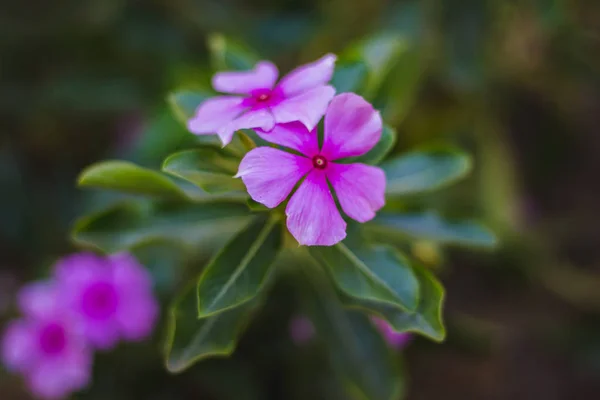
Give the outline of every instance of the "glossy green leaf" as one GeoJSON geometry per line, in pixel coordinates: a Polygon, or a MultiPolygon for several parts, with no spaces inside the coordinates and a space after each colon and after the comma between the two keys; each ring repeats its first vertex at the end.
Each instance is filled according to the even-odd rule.
{"type": "Polygon", "coordinates": [[[350,248],[342,242],[334,246],[326,247],[314,247],[309,250],[311,254],[326,266],[337,286],[348,295],[357,298],[382,303],[405,310],[413,310],[417,307],[419,295],[419,287],[418,282],[407,259],[403,257],[393,248],[386,246],[365,246],[350,248]]]}
{"type": "Polygon", "coordinates": [[[118,191],[130,194],[146,195],[150,196],[180,199],[188,197],[178,186],[167,177],[159,172],[141,167],[129,162],[121,161],[104,161],[90,166],[83,170],[78,178],[78,183],[80,187],[98,188],[118,191]]]}
{"type": "Polygon", "coordinates": [[[387,125],[384,125],[381,137],[378,143],[367,153],[361,156],[349,158],[344,160],[345,163],[353,163],[357,162],[362,163],[375,165],[382,161],[385,157],[392,149],[395,144],[397,138],[397,134],[395,129],[387,125]]]}
{"type": "Polygon", "coordinates": [[[370,400],[395,400],[401,397],[404,391],[404,385],[403,374],[398,363],[398,359],[388,348],[380,334],[367,317],[356,312],[345,310],[333,290],[321,276],[312,269],[306,271],[308,284],[303,290],[304,300],[308,316],[314,324],[319,338],[323,340],[334,369],[345,385],[348,392],[353,399],[370,400]]]}
{"type": "Polygon", "coordinates": [[[167,239],[181,244],[209,249],[213,246],[228,238],[247,223],[251,216],[246,205],[240,202],[211,202],[194,204],[188,203],[183,204],[156,202],[128,202],[118,204],[106,210],[80,219],[75,225],[72,235],[75,242],[82,245],[91,246],[109,252],[113,252],[123,250],[140,243],[157,239],[167,239]]]}
{"type": "Polygon", "coordinates": [[[200,360],[211,357],[231,355],[244,328],[259,305],[258,299],[244,304],[208,318],[197,319],[197,301],[195,289],[191,287],[176,301],[169,311],[168,332],[165,351],[165,360],[167,369],[173,373],[181,372],[200,360]]]}
{"type": "Polygon", "coordinates": [[[442,311],[445,293],[442,285],[431,272],[421,267],[417,267],[413,269],[419,281],[420,289],[420,297],[419,304],[415,312],[407,312],[379,303],[358,300],[348,297],[344,297],[344,303],[351,308],[358,308],[368,312],[370,314],[376,314],[388,321],[397,332],[413,332],[421,334],[430,338],[438,342],[444,340],[446,333],[442,317],[442,311]]]}
{"type": "Polygon", "coordinates": [[[222,150],[214,147],[205,147],[186,151],[173,154],[166,159],[161,167],[163,171],[193,183],[207,192],[211,193],[215,193],[239,190],[245,192],[245,188],[242,181],[233,177],[237,172],[239,161],[238,159],[222,150]]]}
{"type": "Polygon", "coordinates": [[[497,243],[497,238],[491,230],[477,222],[469,221],[453,221],[444,219],[434,212],[403,214],[395,214],[383,212],[377,215],[373,221],[366,225],[367,229],[379,239],[386,242],[393,241],[400,236],[416,239],[422,239],[444,244],[451,244],[481,247],[494,247],[497,243]]]}
{"type": "Polygon", "coordinates": [[[206,267],[199,279],[197,288],[198,298],[198,316],[202,318],[219,313],[244,303],[252,299],[261,291],[271,270],[271,266],[280,250],[282,242],[282,224],[278,221],[261,214],[251,224],[238,234],[226,245],[220,251],[206,267]]]}
{"type": "Polygon", "coordinates": [[[472,167],[471,158],[462,152],[450,149],[434,149],[436,150],[413,151],[387,161],[381,165],[385,172],[387,180],[386,193],[390,195],[407,195],[435,190],[446,186],[464,177],[470,172],[472,167]]]}
{"type": "Polygon", "coordinates": [[[221,34],[214,34],[209,36],[208,41],[208,45],[213,66],[215,70],[248,70],[253,68],[260,59],[258,55],[242,44],[230,38],[225,37],[221,34]]]}
{"type": "Polygon", "coordinates": [[[354,61],[348,62],[338,61],[335,68],[334,74],[331,81],[331,85],[335,87],[337,94],[348,92],[360,93],[366,82],[368,75],[368,67],[364,61],[354,61]]]}

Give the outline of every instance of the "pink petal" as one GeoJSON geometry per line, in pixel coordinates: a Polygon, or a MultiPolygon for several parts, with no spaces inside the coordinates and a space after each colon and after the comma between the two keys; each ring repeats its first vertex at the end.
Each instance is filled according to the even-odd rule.
{"type": "Polygon", "coordinates": [[[278,77],[278,71],[276,66],[270,62],[266,61],[262,61],[257,63],[253,69],[249,71],[230,71],[217,73],[213,76],[212,83],[215,90],[225,93],[240,94],[251,94],[252,91],[259,89],[272,89],[278,77]]]}
{"type": "Polygon", "coordinates": [[[321,170],[313,169],[291,198],[286,209],[287,225],[289,231],[301,245],[314,245],[331,246],[346,238],[346,225],[337,208],[326,181],[325,173],[321,170]]]}
{"type": "Polygon", "coordinates": [[[372,320],[385,339],[388,345],[396,349],[400,349],[404,347],[410,341],[411,337],[411,333],[402,332],[402,333],[395,331],[391,325],[386,321],[380,318],[376,317],[372,317],[372,320]]]}
{"type": "Polygon", "coordinates": [[[345,93],[337,96],[332,100],[325,115],[324,140],[322,154],[331,160],[361,155],[373,148],[380,139],[382,130],[382,120],[380,114],[366,101],[361,97],[352,93],[345,93]]]}
{"type": "Polygon", "coordinates": [[[20,310],[27,316],[37,318],[46,318],[54,315],[57,309],[57,291],[54,284],[48,281],[31,283],[21,288],[18,295],[18,302],[20,310]]]}
{"type": "Polygon", "coordinates": [[[281,124],[277,124],[269,133],[261,130],[256,130],[257,135],[269,142],[295,150],[309,157],[313,157],[314,155],[318,154],[319,150],[317,133],[316,129],[309,131],[301,122],[290,122],[292,123],[281,124]]]}
{"type": "Polygon", "coordinates": [[[249,111],[243,114],[228,124],[220,128],[217,132],[224,146],[230,143],[233,137],[233,135],[237,130],[244,129],[261,129],[267,131],[272,130],[275,124],[274,117],[268,109],[263,108],[263,109],[249,111]]]}
{"type": "Polygon", "coordinates": [[[242,104],[244,99],[240,97],[226,96],[219,96],[207,100],[199,105],[194,116],[189,120],[187,125],[190,132],[198,135],[213,134],[217,133],[219,129],[229,124],[243,112],[247,108],[242,104]]]}
{"type": "Polygon", "coordinates": [[[306,158],[269,147],[260,147],[252,150],[243,158],[240,164],[238,173],[235,177],[241,177],[252,199],[270,208],[274,208],[284,201],[298,181],[312,169],[312,161],[306,158]]]}
{"type": "Polygon", "coordinates": [[[308,90],[328,83],[332,78],[335,66],[335,62],[337,57],[333,54],[327,54],[315,62],[300,66],[295,69],[282,78],[278,85],[284,92],[286,96],[293,96],[308,90]]]}
{"type": "Polygon", "coordinates": [[[298,121],[304,124],[307,129],[312,131],[317,125],[325,113],[328,105],[335,94],[335,90],[332,86],[326,85],[313,88],[293,97],[290,97],[275,105],[271,109],[277,123],[286,123],[298,121]]]}
{"type": "Polygon", "coordinates": [[[330,163],[327,172],[327,176],[335,191],[344,212],[350,217],[360,222],[366,222],[374,217],[376,211],[383,207],[385,203],[385,188],[386,184],[385,175],[382,169],[376,167],[358,163],[350,164],[338,164],[330,163]]]}
{"type": "Polygon", "coordinates": [[[35,351],[36,345],[34,341],[34,332],[32,327],[21,319],[10,323],[6,329],[2,341],[2,362],[8,370],[17,371],[24,371],[35,362],[36,355],[35,351]]]}
{"type": "Polygon", "coordinates": [[[145,339],[152,333],[159,314],[159,309],[158,304],[154,299],[150,293],[145,296],[132,296],[120,306],[116,317],[119,324],[121,334],[126,340],[136,341],[145,339]]]}

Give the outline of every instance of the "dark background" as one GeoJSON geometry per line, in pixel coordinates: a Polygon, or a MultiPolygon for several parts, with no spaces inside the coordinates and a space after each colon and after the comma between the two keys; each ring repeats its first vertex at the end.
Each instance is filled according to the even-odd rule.
{"type": "MultiPolygon", "coordinates": [[[[413,252],[425,261],[443,258],[439,272],[447,288],[446,318],[449,339],[440,345],[418,338],[404,351],[409,379],[408,399],[600,399],[600,2],[592,0],[434,0],[412,1],[360,0],[183,0],[159,1],[107,0],[1,1],[0,7],[0,319],[14,315],[13,294],[21,284],[44,276],[54,259],[74,249],[67,236],[74,220],[91,207],[89,197],[74,186],[80,169],[104,158],[127,158],[152,167],[179,144],[169,134],[175,128],[164,99],[171,89],[205,81],[210,74],[206,35],[217,31],[245,42],[286,70],[328,52],[340,52],[351,42],[390,26],[409,36],[422,59],[418,87],[406,108],[393,123],[399,131],[398,152],[434,139],[458,142],[476,157],[475,174],[444,194],[444,208],[476,215],[497,231],[504,245],[495,253],[433,248],[427,243],[415,243],[413,252]]],[[[167,375],[160,359],[160,331],[154,343],[121,346],[115,353],[97,355],[93,387],[76,397],[88,399],[333,399],[331,377],[317,348],[299,349],[288,340],[285,288],[273,292],[278,309],[266,311],[250,328],[233,360],[207,361],[179,376],[167,375]]],[[[0,371],[0,392],[5,400],[27,399],[19,379],[0,371]]]]}

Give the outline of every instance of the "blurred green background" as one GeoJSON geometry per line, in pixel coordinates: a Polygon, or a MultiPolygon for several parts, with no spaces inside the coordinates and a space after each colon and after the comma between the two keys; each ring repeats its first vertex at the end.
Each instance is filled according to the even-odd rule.
{"type": "MultiPolygon", "coordinates": [[[[57,0],[50,2],[26,0],[0,3],[0,321],[14,315],[13,295],[21,284],[44,276],[54,259],[74,249],[67,235],[76,217],[107,200],[75,188],[76,176],[83,167],[105,158],[129,159],[155,168],[165,155],[185,145],[185,135],[168,110],[165,98],[175,87],[204,86],[212,73],[208,35],[218,32],[245,43],[285,71],[328,52],[342,53],[349,45],[383,31],[403,37],[406,52],[386,86],[387,121],[399,130],[398,152],[432,141],[450,142],[464,147],[476,160],[474,175],[429,201],[448,213],[475,215],[496,229],[504,245],[495,253],[436,248],[426,241],[412,245],[413,254],[437,270],[447,288],[446,319],[449,337],[441,346],[418,337],[405,351],[409,399],[591,399],[600,397],[600,156],[600,2],[593,0],[435,0],[409,1],[373,0],[144,0],[57,0]]],[[[122,345],[116,352],[97,355],[93,386],[75,399],[343,399],[317,346],[299,348],[290,342],[287,325],[294,308],[284,285],[274,290],[269,305],[250,327],[233,359],[203,362],[180,376],[166,374],[160,355],[161,328],[152,343],[122,345]]],[[[28,399],[18,379],[0,370],[0,392],[5,400],[28,399]]]]}

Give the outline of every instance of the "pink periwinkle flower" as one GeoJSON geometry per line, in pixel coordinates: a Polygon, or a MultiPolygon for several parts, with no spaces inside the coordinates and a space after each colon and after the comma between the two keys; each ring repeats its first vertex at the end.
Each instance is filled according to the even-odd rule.
{"type": "Polygon", "coordinates": [[[299,152],[301,156],[270,147],[259,147],[248,152],[240,164],[237,177],[241,177],[252,199],[270,208],[274,208],[284,201],[298,182],[304,179],[290,199],[286,208],[288,230],[301,245],[334,245],[346,237],[346,223],[339,212],[329,187],[330,183],[335,191],[341,207],[347,216],[359,222],[365,222],[372,219],[385,202],[384,196],[386,180],[384,172],[380,168],[359,163],[343,164],[335,161],[364,154],[374,147],[381,137],[382,121],[379,113],[359,95],[346,93],[336,96],[331,102],[325,115],[323,145],[319,148],[316,128],[309,132],[301,123],[278,124],[270,133],[256,130],[263,139],[299,152]]]}
{"type": "Polygon", "coordinates": [[[282,78],[277,85],[278,71],[275,65],[267,61],[258,62],[252,71],[222,72],[214,74],[212,81],[213,88],[218,92],[230,94],[225,96],[218,96],[205,101],[197,109],[194,117],[188,121],[188,128],[192,133],[201,135],[217,133],[224,145],[228,144],[237,130],[259,128],[269,132],[277,123],[300,121],[307,129],[312,130],[318,123],[335,93],[335,89],[328,84],[333,74],[336,58],[334,54],[327,54],[315,62],[298,67],[282,78]]]}
{"type": "Polygon", "coordinates": [[[8,370],[23,375],[30,390],[36,397],[48,399],[60,399],[84,387],[89,383],[92,364],[92,352],[86,344],[86,340],[75,321],[65,314],[59,304],[57,288],[50,282],[38,282],[23,287],[19,293],[19,305],[24,315],[22,318],[9,323],[2,340],[2,361],[8,370]]]}
{"type": "Polygon", "coordinates": [[[56,284],[61,291],[62,301],[67,310],[78,320],[89,342],[95,347],[101,349],[110,349],[121,339],[136,341],[144,339],[151,334],[157,318],[159,308],[152,292],[152,282],[148,272],[136,260],[133,256],[124,253],[103,257],[90,253],[78,253],[62,259],[57,265],[55,271],[56,284]]]}
{"type": "Polygon", "coordinates": [[[402,332],[396,332],[393,328],[388,322],[383,319],[376,317],[372,317],[372,321],[381,333],[388,344],[391,347],[398,350],[404,348],[408,343],[411,340],[412,336],[410,333],[402,332]]]}

